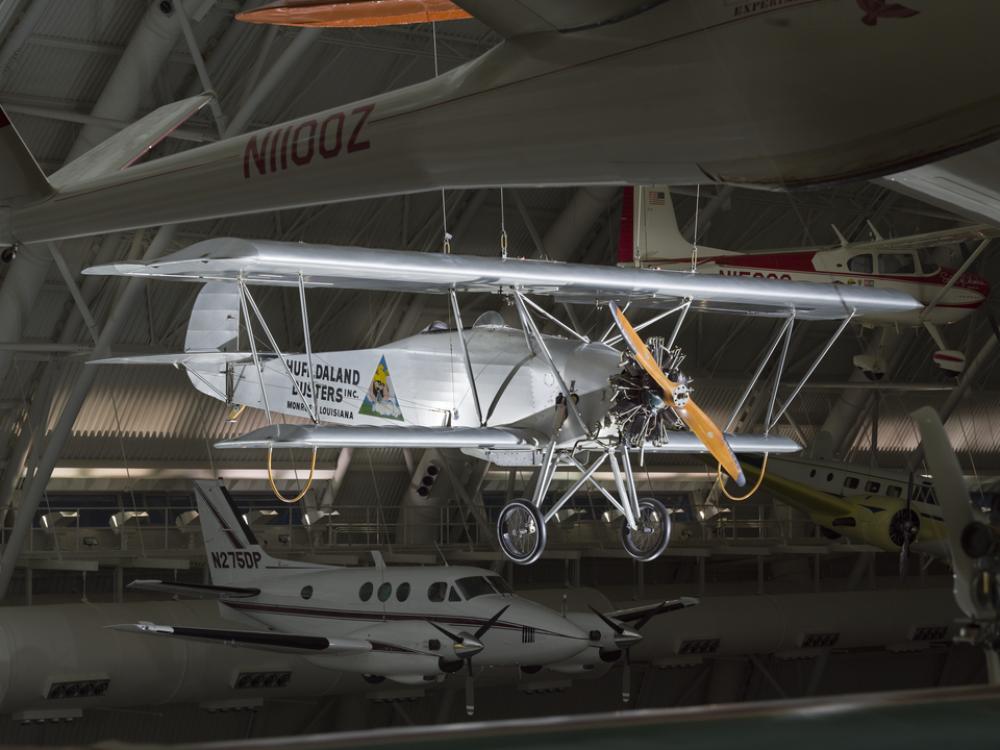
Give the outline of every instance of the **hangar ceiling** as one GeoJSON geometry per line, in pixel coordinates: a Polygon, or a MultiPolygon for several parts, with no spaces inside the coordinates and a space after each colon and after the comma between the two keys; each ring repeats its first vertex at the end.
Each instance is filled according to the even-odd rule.
{"type": "MultiPolygon", "coordinates": [[[[46,172],[55,170],[80,148],[154,108],[206,88],[173,13],[157,27],[168,53],[153,61],[154,49],[133,49],[155,7],[127,0],[5,2],[0,12],[0,98],[46,172]],[[150,82],[137,91],[119,84],[124,73],[150,82]],[[119,119],[106,114],[117,109],[135,116],[119,119]],[[112,87],[118,102],[106,101],[112,87]]],[[[434,32],[428,27],[307,31],[239,24],[232,16],[247,4],[226,0],[189,0],[185,6],[206,72],[226,121],[238,113],[248,130],[409,84],[435,75],[434,32]]],[[[64,489],[126,488],[212,466],[261,467],[261,454],[217,455],[211,441],[262,424],[262,414],[245,414],[236,426],[226,423],[224,407],[192,390],[178,370],[102,367],[58,459],[53,487],[64,489]],[[136,471],[123,479],[122,464],[136,471]]],[[[870,237],[869,221],[884,237],[935,230],[963,223],[956,217],[868,182],[789,194],[728,188],[675,190],[674,199],[682,232],[704,245],[749,251],[836,243],[835,227],[851,241],[870,237]]],[[[873,333],[854,327],[827,357],[779,430],[808,444],[825,424],[838,456],[902,467],[917,441],[907,413],[919,403],[945,404],[955,386],[930,363],[931,339],[905,331],[888,382],[879,392],[878,455],[870,455],[872,392],[852,377],[851,356],[863,350],[873,333]]],[[[38,458],[42,435],[55,427],[93,342],[58,268],[50,264],[39,294],[20,300],[8,266],[1,268],[0,308],[21,311],[24,331],[2,330],[0,406],[8,442],[1,448],[8,484],[27,450],[28,465],[38,458]]],[[[370,200],[178,226],[170,248],[225,235],[439,251],[442,232],[440,195],[428,194],[370,200]]],[[[621,198],[617,189],[583,188],[506,190],[503,215],[512,254],[537,258],[540,250],[566,261],[614,262],[621,198]]],[[[369,293],[310,293],[315,347],[335,349],[377,345],[414,332],[449,313],[438,301],[369,293]]],[[[681,336],[700,401],[714,418],[724,419],[738,398],[748,370],[774,324],[700,316],[681,336]]],[[[947,428],[966,468],[982,473],[1000,472],[996,402],[1000,376],[991,356],[963,386],[947,428]]],[[[195,289],[161,282],[148,285],[114,341],[117,354],[177,351],[195,289]]],[[[499,190],[447,192],[448,223],[456,253],[497,254],[502,213],[499,190]]],[[[73,274],[87,264],[139,255],[155,234],[151,231],[62,242],[59,250],[73,274]]],[[[498,40],[486,27],[471,19],[436,29],[437,62],[442,72],[481,53],[498,40]]],[[[218,111],[207,108],[159,146],[151,158],[219,138],[218,111]]],[[[948,331],[971,360],[994,334],[989,318],[997,303],[993,298],[971,318],[948,331]]],[[[105,321],[121,288],[116,280],[90,278],[81,287],[99,326],[105,321]]],[[[828,324],[803,325],[793,344],[791,377],[799,374],[829,332],[828,324]]],[[[406,472],[402,453],[358,451],[351,471],[406,472]]],[[[294,307],[279,291],[263,295],[265,307],[293,332],[298,324],[294,307]]],[[[973,268],[991,280],[1000,279],[1000,260],[988,250],[973,268]]],[[[660,458],[657,462],[697,473],[705,468],[690,460],[660,458]]],[[[469,301],[472,313],[497,307],[496,299],[469,301]]],[[[262,478],[246,485],[264,489],[262,478]]]]}

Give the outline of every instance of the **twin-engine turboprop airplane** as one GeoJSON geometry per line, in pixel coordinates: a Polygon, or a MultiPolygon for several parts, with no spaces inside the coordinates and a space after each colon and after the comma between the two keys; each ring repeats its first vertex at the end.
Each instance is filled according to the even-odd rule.
{"type": "Polygon", "coordinates": [[[123,169],[170,129],[150,128],[143,149],[120,159],[118,140],[97,147],[106,156],[64,181],[47,180],[6,118],[0,113],[0,245],[27,243],[216,217],[445,188],[602,184],[687,184],[721,182],[777,187],[824,184],[897,172],[989,141],[1000,135],[1000,83],[994,31],[1000,26],[1000,3],[977,0],[906,0],[907,14],[892,13],[883,3],[848,0],[788,0],[761,2],[722,0],[459,0],[456,4],[505,39],[479,58],[429,81],[123,169]]]}
{"type": "MultiPolygon", "coordinates": [[[[934,363],[947,372],[962,373],[966,358],[961,351],[949,349],[939,327],[962,320],[983,305],[991,289],[988,280],[967,270],[993,239],[1000,235],[1000,227],[977,225],[890,239],[878,237],[873,241],[803,249],[791,249],[748,254],[699,245],[697,250],[680,234],[669,190],[663,185],[625,189],[619,247],[619,263],[642,267],[689,271],[694,263],[699,273],[746,278],[830,283],[901,291],[924,303],[920,309],[867,318],[866,324],[885,326],[923,326],[940,349],[933,356],[934,363]],[[923,250],[975,241],[978,247],[959,268],[940,268],[923,250]]],[[[883,376],[886,366],[879,355],[863,354],[855,356],[855,365],[874,378],[883,376]]]]}
{"type": "Polygon", "coordinates": [[[184,354],[109,360],[120,363],[172,364],[184,367],[198,390],[225,402],[308,419],[309,425],[274,425],[219,445],[228,448],[266,448],[285,447],[302,447],[315,449],[348,446],[451,447],[500,465],[541,467],[532,498],[512,501],[499,513],[499,543],[509,559],[525,565],[537,559],[545,545],[545,524],[589,481],[623,517],[622,538],[626,551],[639,561],[656,558],[669,543],[670,515],[658,499],[639,499],[629,454],[652,452],[709,452],[731,479],[742,485],[745,479],[734,453],[781,453],[800,449],[794,441],[768,434],[852,318],[903,312],[920,307],[910,296],[890,291],[547,262],[217,238],[151,263],[125,263],[89,269],[85,273],[170,278],[206,282],[191,313],[184,354]],[[779,409],[772,391],[763,435],[727,435],[695,404],[676,338],[689,309],[784,318],[729,421],[728,431],[779,345],[781,374],[795,320],[841,320],[835,332],[779,409]],[[434,325],[420,334],[373,350],[313,353],[305,294],[306,287],[348,288],[449,295],[456,329],[434,325]],[[305,354],[284,355],[250,291],[252,284],[298,287],[305,354]],[[595,341],[552,315],[530,298],[540,294],[561,302],[609,307],[612,319],[604,337],[595,341]],[[464,328],[458,296],[462,291],[503,295],[517,310],[522,329],[507,328],[497,313],[484,314],[471,329],[464,328]],[[545,511],[541,510],[557,468],[578,469],[581,477],[545,511]],[[673,314],[676,320],[669,338],[643,341],[637,332],[673,314]],[[662,311],[634,328],[617,304],[662,311]],[[611,468],[617,492],[611,495],[592,476],[606,462],[611,468]],[[565,331],[571,338],[541,334],[535,315],[565,331]],[[260,329],[272,352],[268,357],[259,353],[254,329],[260,329]],[[240,352],[241,317],[250,351],[240,352]]]}
{"type": "Polygon", "coordinates": [[[557,612],[513,594],[503,578],[488,570],[457,566],[386,567],[376,555],[376,567],[344,568],[274,559],[262,549],[221,483],[196,481],[194,487],[211,585],[144,580],[133,581],[128,588],[178,595],[218,598],[223,616],[240,623],[264,626],[267,630],[221,629],[144,622],[111,626],[119,630],[155,636],[191,639],[233,646],[298,653],[328,668],[364,674],[371,683],[387,679],[406,684],[422,684],[466,668],[466,710],[473,713],[473,680],[476,666],[517,666],[531,672],[543,667],[572,675],[627,658],[629,649],[643,639],[639,631],[654,616],[697,604],[697,598],[683,598],[615,612],[557,612]]]}

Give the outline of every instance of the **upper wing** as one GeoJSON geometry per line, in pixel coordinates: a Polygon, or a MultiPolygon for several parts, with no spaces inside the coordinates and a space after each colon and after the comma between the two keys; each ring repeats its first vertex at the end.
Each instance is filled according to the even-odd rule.
{"type": "Polygon", "coordinates": [[[322,653],[334,655],[354,654],[371,651],[371,644],[368,640],[352,639],[332,639],[323,637],[264,631],[252,631],[180,626],[159,625],[149,622],[140,622],[133,624],[110,625],[105,627],[125,632],[178,638],[206,642],[220,643],[231,646],[241,646],[270,651],[308,653],[322,653]]]}
{"type": "Polygon", "coordinates": [[[89,360],[86,364],[145,365],[171,365],[189,367],[196,369],[252,361],[251,353],[211,351],[209,352],[189,352],[111,357],[93,360],[89,360]]]}
{"type": "Polygon", "coordinates": [[[245,598],[259,595],[261,589],[178,582],[166,582],[158,580],[134,580],[126,587],[131,590],[139,590],[194,597],[199,598],[245,598]]]}
{"type": "MultiPolygon", "coordinates": [[[[758,453],[794,453],[801,450],[801,446],[793,440],[779,436],[755,434],[727,434],[725,438],[732,451],[737,454],[758,453]]],[[[705,453],[707,449],[697,436],[687,431],[668,432],[668,442],[659,445],[647,443],[642,450],[646,453],[705,453]]],[[[638,448],[632,450],[638,453],[638,448]]]]}
{"type": "Polygon", "coordinates": [[[200,242],[182,251],[149,263],[121,263],[85,269],[85,274],[157,277],[204,281],[234,281],[243,276],[249,284],[295,286],[302,280],[307,286],[424,293],[477,292],[504,293],[516,290],[527,294],[550,296],[562,301],[585,303],[627,302],[644,307],[669,307],[690,298],[695,309],[746,315],[787,316],[793,313],[800,319],[840,319],[851,314],[889,316],[922,308],[909,294],[857,286],[782,281],[681,272],[542,261],[452,255],[222,238],[200,242]]]}
{"type": "Polygon", "coordinates": [[[527,430],[503,427],[436,427],[305,425],[278,424],[259,429],[237,438],[216,443],[217,448],[313,447],[318,448],[362,447],[427,448],[499,448],[532,450],[542,445],[542,438],[527,430]]]}
{"type": "Polygon", "coordinates": [[[454,0],[455,4],[501,35],[510,38],[532,33],[547,32],[559,32],[566,33],[618,22],[661,4],[664,0],[454,0]]]}

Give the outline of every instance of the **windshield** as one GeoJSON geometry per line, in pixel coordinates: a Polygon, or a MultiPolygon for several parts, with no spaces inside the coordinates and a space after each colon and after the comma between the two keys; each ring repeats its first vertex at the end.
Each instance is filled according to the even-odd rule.
{"type": "Polygon", "coordinates": [[[498,593],[506,595],[509,595],[513,593],[506,581],[501,576],[489,576],[487,580],[491,583],[498,593]]]}
{"type": "Polygon", "coordinates": [[[484,595],[492,595],[496,593],[485,577],[473,576],[455,580],[455,584],[466,600],[470,600],[476,597],[484,595]]]}

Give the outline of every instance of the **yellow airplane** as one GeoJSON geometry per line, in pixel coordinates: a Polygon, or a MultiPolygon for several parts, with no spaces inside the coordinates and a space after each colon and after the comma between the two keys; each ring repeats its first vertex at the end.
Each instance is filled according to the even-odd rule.
{"type": "MultiPolygon", "coordinates": [[[[899,552],[907,538],[911,551],[947,558],[946,530],[941,510],[931,480],[923,475],[913,475],[912,480],[906,473],[807,459],[770,457],[762,486],[781,501],[805,513],[829,535],[843,536],[853,542],[873,545],[890,552],[899,552]],[[907,509],[908,493],[911,505],[907,509]]],[[[748,480],[753,483],[760,474],[760,460],[749,456],[743,464],[748,480]]]]}

